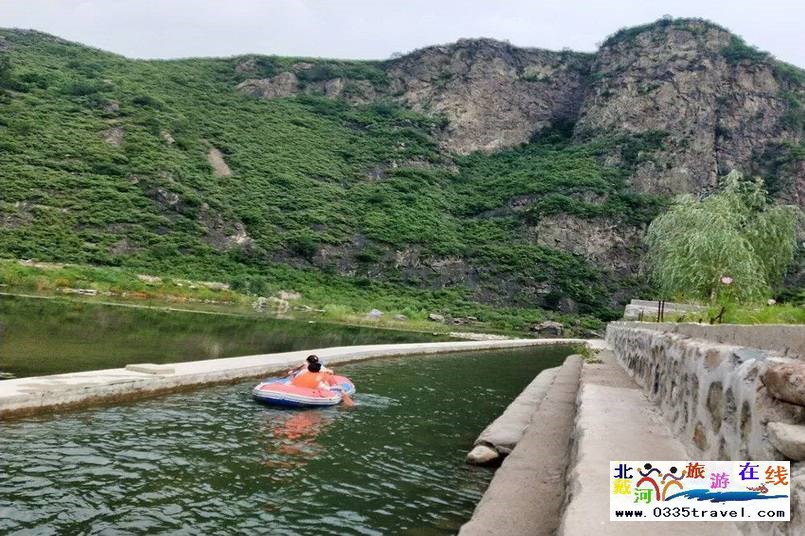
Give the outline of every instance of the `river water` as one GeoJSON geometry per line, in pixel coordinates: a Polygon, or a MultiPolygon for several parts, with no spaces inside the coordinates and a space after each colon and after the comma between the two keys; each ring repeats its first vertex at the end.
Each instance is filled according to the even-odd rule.
{"type": "Polygon", "coordinates": [[[337,346],[388,343],[430,342],[450,339],[430,334],[323,323],[275,319],[264,317],[231,316],[120,307],[62,299],[55,300],[0,297],[0,377],[19,377],[121,367],[131,363],[166,363],[337,346]]]}
{"type": "Polygon", "coordinates": [[[357,386],[356,406],[308,410],[282,410],[259,405],[250,399],[251,381],[165,396],[132,403],[0,423],[0,534],[185,534],[370,535],[393,534],[418,535],[453,534],[470,517],[493,472],[465,465],[464,457],[474,438],[544,368],[558,365],[570,349],[546,348],[383,359],[344,365],[336,371],[351,377],[357,386]]]}

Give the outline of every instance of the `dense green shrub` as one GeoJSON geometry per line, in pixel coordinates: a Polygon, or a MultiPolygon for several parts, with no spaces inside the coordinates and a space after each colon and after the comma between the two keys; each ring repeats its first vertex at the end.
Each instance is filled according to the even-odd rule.
{"type": "Polygon", "coordinates": [[[341,78],[353,80],[365,80],[370,82],[374,85],[381,86],[388,84],[388,78],[384,70],[380,69],[377,65],[371,62],[359,62],[317,61],[312,67],[305,69],[298,70],[296,73],[298,79],[303,83],[311,83],[322,82],[337,78],[341,78]]]}
{"type": "Polygon", "coordinates": [[[12,70],[11,59],[6,55],[2,55],[0,58],[0,88],[4,88],[9,89],[13,87],[14,82],[12,74],[12,70]]]}
{"type": "Polygon", "coordinates": [[[86,96],[98,93],[104,90],[105,86],[101,81],[79,78],[74,78],[66,80],[61,86],[61,92],[66,95],[77,96],[86,96]]]}
{"type": "Polygon", "coordinates": [[[149,95],[137,95],[132,98],[131,101],[135,106],[157,108],[157,109],[161,108],[165,105],[158,99],[149,95]]]}
{"type": "Polygon", "coordinates": [[[732,36],[728,45],[721,51],[728,62],[735,64],[745,60],[750,62],[763,61],[770,59],[769,54],[759,50],[755,47],[747,44],[743,39],[737,36],[732,36]]]}
{"type": "Polygon", "coordinates": [[[778,79],[791,84],[805,84],[805,70],[790,64],[775,59],[773,66],[774,74],[778,79]]]}

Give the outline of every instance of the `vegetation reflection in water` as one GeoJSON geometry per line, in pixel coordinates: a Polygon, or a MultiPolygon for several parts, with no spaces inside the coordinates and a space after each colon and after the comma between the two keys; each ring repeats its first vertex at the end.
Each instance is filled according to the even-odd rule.
{"type": "Polygon", "coordinates": [[[118,367],[140,362],[167,363],[335,346],[388,343],[428,342],[449,339],[430,334],[321,323],[263,318],[217,315],[147,309],[136,309],[64,300],[29,299],[0,297],[0,373],[18,377],[118,367]]]}
{"type": "Polygon", "coordinates": [[[340,367],[338,371],[352,377],[358,388],[355,408],[284,410],[258,405],[250,399],[251,382],[215,387],[123,405],[0,424],[0,534],[28,528],[38,533],[214,534],[255,532],[265,534],[452,534],[468,519],[493,473],[464,465],[464,455],[476,436],[542,368],[558,365],[568,348],[539,349],[374,360],[340,367]]]}

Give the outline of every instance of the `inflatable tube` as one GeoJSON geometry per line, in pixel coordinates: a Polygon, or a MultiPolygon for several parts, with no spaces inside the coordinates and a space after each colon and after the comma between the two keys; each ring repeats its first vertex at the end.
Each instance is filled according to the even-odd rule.
{"type": "Polygon", "coordinates": [[[356,390],[354,385],[350,379],[344,376],[334,375],[333,377],[338,385],[340,386],[342,392],[348,395],[353,395],[356,390]]]}
{"type": "Polygon", "coordinates": [[[255,400],[268,404],[290,407],[317,407],[338,405],[342,400],[342,392],[350,395],[355,392],[355,387],[348,378],[341,376],[333,376],[341,389],[312,389],[300,387],[293,385],[290,378],[274,378],[262,382],[252,389],[252,395],[255,400]]]}

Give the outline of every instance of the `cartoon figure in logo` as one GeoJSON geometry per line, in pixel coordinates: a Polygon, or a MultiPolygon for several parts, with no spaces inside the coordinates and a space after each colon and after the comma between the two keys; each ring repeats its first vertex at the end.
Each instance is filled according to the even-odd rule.
{"type": "Polygon", "coordinates": [[[662,480],[663,486],[662,498],[663,502],[666,498],[668,493],[668,489],[672,486],[677,486],[680,490],[685,488],[680,481],[685,477],[685,472],[682,472],[681,476],[676,476],[677,468],[674,466],[672,466],[669,472],[664,475],[662,480]]]}
{"type": "Polygon", "coordinates": [[[642,478],[636,483],[635,488],[639,488],[638,487],[645,482],[650,483],[653,487],[655,491],[655,495],[658,499],[662,499],[661,498],[658,482],[650,476],[655,472],[659,476],[663,473],[658,469],[653,467],[649,462],[644,465],[645,472],[642,470],[638,470],[638,471],[642,478]]]}
{"type": "Polygon", "coordinates": [[[748,490],[752,491],[756,491],[762,494],[766,494],[769,491],[765,483],[764,483],[759,486],[755,487],[747,487],[748,490]]]}

